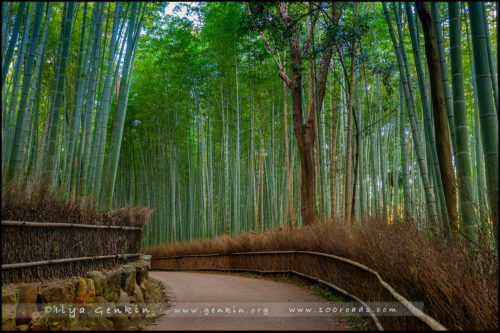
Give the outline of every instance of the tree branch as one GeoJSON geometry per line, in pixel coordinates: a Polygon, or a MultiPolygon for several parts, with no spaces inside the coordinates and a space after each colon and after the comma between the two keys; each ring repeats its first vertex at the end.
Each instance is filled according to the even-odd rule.
{"type": "Polygon", "coordinates": [[[300,56],[303,57],[305,53],[310,48],[312,41],[312,36],[314,32],[315,26],[318,19],[318,15],[314,15],[313,18],[311,25],[311,29],[310,30],[308,29],[310,32],[306,40],[303,44],[302,50],[300,50],[300,56]]]}
{"type": "MultiPolygon", "coordinates": [[[[279,12],[286,27],[288,28],[289,24],[288,7],[289,3],[287,2],[281,2],[277,4],[278,13],[279,12]]],[[[247,5],[248,7],[248,2],[247,5]]]]}
{"type": "MultiPolygon", "coordinates": [[[[279,70],[279,76],[284,80],[287,85],[287,86],[291,88],[292,81],[291,80],[286,74],[285,68],[283,67],[279,58],[279,54],[278,53],[278,58],[276,57],[276,53],[275,51],[268,42],[265,36],[261,30],[258,30],[267,47],[269,51],[273,57],[274,61],[277,66],[279,70]]],[[[250,16],[252,16],[248,1],[247,3],[246,3],[249,15],[250,16]]]]}
{"type": "Polygon", "coordinates": [[[342,68],[344,72],[344,78],[347,84],[347,89],[350,89],[350,85],[349,76],[347,73],[346,68],[343,61],[342,54],[336,43],[336,48],[339,55],[339,59],[341,63],[342,68]]]}

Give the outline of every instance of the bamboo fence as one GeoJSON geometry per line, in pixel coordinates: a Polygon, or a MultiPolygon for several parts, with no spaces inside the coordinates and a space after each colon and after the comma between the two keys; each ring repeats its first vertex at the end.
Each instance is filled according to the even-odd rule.
{"type": "Polygon", "coordinates": [[[2,283],[33,282],[56,278],[64,278],[84,274],[91,270],[97,270],[110,269],[124,263],[136,260],[139,255],[142,232],[142,228],[138,227],[122,226],[95,225],[49,222],[2,221],[2,283]]]}

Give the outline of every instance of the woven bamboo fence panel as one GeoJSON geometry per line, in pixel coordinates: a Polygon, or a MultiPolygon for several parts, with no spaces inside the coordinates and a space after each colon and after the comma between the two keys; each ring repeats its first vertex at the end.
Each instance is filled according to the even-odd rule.
{"type": "Polygon", "coordinates": [[[84,274],[89,271],[111,269],[124,263],[137,260],[139,255],[142,233],[142,229],[138,227],[131,227],[88,225],[61,223],[2,221],[2,284],[10,283],[44,281],[50,279],[71,277],[84,274]]]}
{"type": "Polygon", "coordinates": [[[267,251],[265,252],[248,252],[220,254],[190,255],[170,257],[152,258],[151,269],[174,270],[195,270],[245,271],[269,273],[288,273],[308,278],[330,286],[358,301],[371,302],[399,302],[416,315],[413,316],[377,316],[373,319],[379,330],[446,330],[446,328],[420,310],[415,310],[414,306],[400,295],[390,286],[385,283],[376,272],[365,266],[347,259],[325,254],[305,251],[267,251]]]}

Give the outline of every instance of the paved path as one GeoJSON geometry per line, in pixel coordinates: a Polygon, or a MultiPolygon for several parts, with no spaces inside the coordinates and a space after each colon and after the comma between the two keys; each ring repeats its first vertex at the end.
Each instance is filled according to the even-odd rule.
{"type": "Polygon", "coordinates": [[[250,278],[233,275],[182,272],[150,272],[150,277],[164,282],[169,288],[174,297],[173,306],[168,308],[168,313],[160,318],[145,330],[344,330],[349,328],[344,318],[323,315],[290,314],[289,308],[298,307],[311,304],[316,311],[322,306],[327,307],[328,303],[310,292],[288,283],[280,283],[268,280],[250,278]],[[174,311],[189,311],[198,313],[183,315],[174,311]],[[217,311],[229,311],[238,313],[217,314],[217,311]]]}

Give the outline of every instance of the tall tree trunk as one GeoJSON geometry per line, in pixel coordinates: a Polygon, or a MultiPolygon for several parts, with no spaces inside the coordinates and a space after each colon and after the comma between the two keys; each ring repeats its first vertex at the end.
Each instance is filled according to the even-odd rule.
{"type": "MultiPolygon", "coordinates": [[[[47,43],[48,28],[52,11],[53,2],[49,2],[47,7],[43,31],[42,36],[38,49],[36,58],[36,62],[28,102],[27,111],[33,115],[33,109],[39,106],[39,102],[41,86],[40,83],[41,82],[42,64],[45,54],[45,50],[47,43]],[[34,106],[33,102],[38,103],[38,105],[34,106]]],[[[30,152],[30,146],[32,135],[31,134],[34,128],[38,133],[38,121],[36,121],[36,126],[33,126],[33,122],[30,123],[31,130],[28,131],[28,135],[31,139],[28,139],[28,152],[30,152]]],[[[26,158],[25,161],[25,167],[31,163],[30,159],[26,158]]],[[[39,118],[37,113],[36,118],[37,119],[39,118]]],[[[38,113],[38,109],[36,112],[38,113]]],[[[34,118],[33,116],[30,118],[34,118]]]]}
{"type": "Polygon", "coordinates": [[[8,34],[10,26],[10,19],[13,2],[7,2],[6,5],[2,6],[2,29],[1,34],[2,32],[1,39],[1,59],[4,59],[6,49],[7,49],[8,44],[7,42],[8,38],[8,34]]]}
{"type": "Polygon", "coordinates": [[[13,68],[13,72],[11,76],[12,90],[10,97],[10,101],[8,109],[7,120],[4,126],[4,131],[2,139],[2,176],[7,178],[8,165],[11,158],[12,147],[14,142],[14,134],[19,88],[21,81],[24,61],[27,51],[26,52],[31,21],[35,7],[28,3],[26,17],[24,23],[23,34],[17,57],[13,68]]]}
{"type": "MultiPolygon", "coordinates": [[[[37,159],[38,139],[39,118],[40,96],[41,96],[42,80],[41,79],[37,81],[37,85],[34,100],[35,98],[35,103],[33,107],[31,124],[30,137],[28,148],[26,167],[26,174],[30,175],[32,174],[32,170],[36,170],[37,159]]],[[[43,62],[40,65],[40,71],[42,70],[43,62]]],[[[33,176],[36,177],[36,173],[33,172],[33,176]]]]}
{"type": "MultiPolygon", "coordinates": [[[[254,217],[258,214],[256,206],[257,206],[257,196],[255,182],[255,178],[254,153],[255,147],[254,149],[255,142],[254,144],[255,130],[254,120],[255,106],[255,97],[253,93],[252,97],[251,120],[250,130],[251,134],[250,139],[250,155],[251,163],[250,161],[251,171],[250,177],[251,185],[251,212],[253,215],[251,220],[252,222],[254,217]],[[255,214],[254,212],[255,209],[255,214]]],[[[256,224],[254,229],[256,232],[256,224]]]]}
{"type": "MultiPolygon", "coordinates": [[[[25,120],[28,97],[32,74],[33,74],[33,67],[35,60],[35,53],[37,48],[43,13],[44,3],[41,2],[36,4],[36,13],[30,46],[28,53],[28,58],[25,66],[21,97],[17,116],[16,127],[13,139],[13,150],[9,161],[7,173],[7,179],[10,179],[21,173],[25,145],[27,133],[27,123],[25,120]]],[[[30,29],[27,25],[26,28],[30,29]]]]}
{"type": "Polygon", "coordinates": [[[458,2],[449,2],[448,5],[450,25],[450,47],[452,76],[454,111],[455,123],[456,145],[457,149],[456,153],[457,161],[458,185],[461,217],[460,218],[460,225],[464,230],[465,234],[474,239],[476,235],[473,229],[473,225],[475,221],[475,216],[472,201],[473,192],[472,187],[471,167],[468,143],[467,120],[464,92],[461,39],[460,6],[458,2]]]}
{"type": "MultiPolygon", "coordinates": [[[[490,69],[492,85],[496,111],[497,111],[497,119],[498,117],[498,90],[497,73],[495,69],[495,64],[494,59],[492,54],[490,37],[488,21],[488,17],[486,7],[486,3],[482,2],[483,21],[484,25],[484,33],[486,38],[486,42],[488,54],[488,60],[490,69]]],[[[495,13],[498,14],[498,11],[495,13]]]]}
{"type": "MultiPolygon", "coordinates": [[[[290,209],[291,209],[290,204],[290,172],[289,153],[288,130],[288,124],[287,99],[286,82],[283,82],[283,103],[284,115],[285,137],[285,154],[286,176],[286,199],[285,222],[285,229],[289,229],[289,225],[290,209]]],[[[286,69],[286,48],[284,54],[284,66],[286,69]]],[[[253,157],[253,149],[251,153],[253,157]]]]}
{"type": "Polygon", "coordinates": [[[80,177],[83,152],[83,146],[85,135],[86,122],[84,117],[82,123],[82,114],[84,106],[84,98],[89,75],[91,60],[92,43],[94,32],[98,19],[98,11],[96,7],[93,11],[87,41],[87,45],[83,62],[83,67],[81,70],[81,77],[78,78],[76,94],[70,127],[68,159],[72,165],[67,165],[67,174],[69,187],[79,192],[80,177]],[[80,139],[80,144],[78,144],[78,133],[81,127],[82,127],[80,139]],[[79,149],[77,151],[77,145],[79,149]]]}
{"type": "Polygon", "coordinates": [[[232,223],[231,214],[231,197],[229,173],[230,164],[229,159],[229,146],[228,142],[229,138],[229,94],[227,95],[226,106],[225,115],[225,122],[223,119],[224,151],[224,223],[225,223],[223,232],[226,233],[228,228],[230,234],[232,229],[231,227],[232,223]]]}
{"type": "MultiPolygon", "coordinates": [[[[407,76],[405,72],[402,53],[404,52],[404,48],[400,48],[396,39],[389,14],[385,3],[382,3],[386,19],[393,44],[396,55],[405,97],[405,102],[410,119],[411,129],[418,161],[419,169],[425,193],[427,209],[429,217],[429,226],[432,232],[436,226],[437,217],[434,193],[433,192],[429,181],[427,168],[419,133],[418,124],[416,118],[414,106],[409,90],[408,85],[407,76]]],[[[405,45],[400,41],[401,46],[405,45]]]]}
{"type": "MultiPolygon", "coordinates": [[[[210,106],[209,103],[207,107],[208,127],[208,171],[207,175],[208,179],[208,188],[209,194],[208,192],[209,210],[209,237],[215,237],[215,229],[214,222],[215,224],[214,215],[214,192],[213,188],[214,184],[213,167],[213,155],[212,136],[210,110],[210,106]]],[[[249,230],[246,227],[245,230],[249,230]]]]}
{"type": "Polygon", "coordinates": [[[318,128],[318,114],[316,102],[316,94],[314,82],[316,77],[313,74],[312,58],[310,60],[311,76],[311,100],[313,112],[316,112],[314,123],[315,138],[316,148],[316,179],[318,196],[319,208],[319,213],[321,217],[323,215],[322,192],[321,186],[320,149],[320,144],[319,142],[320,138],[318,128]]]}
{"type": "MultiPolygon", "coordinates": [[[[333,105],[331,105],[332,109],[332,147],[331,170],[331,215],[332,221],[335,221],[335,197],[336,191],[335,187],[336,173],[336,168],[335,164],[336,156],[336,119],[337,115],[336,104],[336,84],[337,82],[335,74],[335,61],[333,64],[333,73],[332,77],[333,81],[333,105]]],[[[330,97],[332,93],[330,90],[330,97]]]]}
{"type": "Polygon", "coordinates": [[[68,5],[68,12],[61,25],[65,29],[61,29],[64,33],[58,74],[59,78],[55,78],[57,84],[53,110],[53,114],[50,120],[47,154],[47,159],[46,159],[42,177],[44,181],[49,181],[54,173],[56,164],[57,155],[56,146],[59,121],[61,109],[63,90],[66,73],[67,60],[69,51],[71,27],[73,18],[75,3],[71,2],[68,5]]]}
{"type": "MultiPolygon", "coordinates": [[[[449,132],[451,137],[452,147],[452,154],[456,159],[456,149],[455,126],[453,106],[452,96],[450,92],[450,85],[448,77],[448,70],[444,48],[444,41],[443,39],[441,19],[437,2],[431,2],[431,8],[432,12],[431,16],[433,19],[434,29],[440,66],[442,84],[445,101],[445,105],[447,113],[449,128],[449,132]]],[[[419,6],[417,4],[417,12],[419,6]]],[[[424,37],[425,35],[425,28],[424,30],[424,37]]]]}
{"type": "MultiPolygon", "coordinates": [[[[310,86],[308,102],[310,108],[309,112],[315,112],[313,127],[314,126],[315,145],[316,157],[316,177],[317,191],[319,207],[319,215],[321,216],[323,211],[322,202],[321,184],[320,155],[319,151],[320,149],[318,127],[318,111],[316,87],[315,83],[316,77],[313,65],[313,57],[309,57],[310,82],[310,86]]],[[[312,40],[312,44],[314,47],[314,33],[311,29],[311,26],[309,24],[309,16],[306,21],[308,34],[312,40]]]]}
{"type": "MultiPolygon", "coordinates": [[[[302,62],[304,49],[300,49],[297,22],[292,20],[288,13],[288,3],[282,2],[276,5],[284,24],[290,33],[290,51],[292,63],[292,79],[288,77],[280,59],[276,59],[276,53],[268,43],[263,34],[261,33],[266,44],[273,56],[275,62],[279,69],[278,75],[286,82],[292,93],[292,101],[294,130],[298,145],[301,161],[301,172],[302,176],[300,188],[302,204],[302,215],[303,225],[310,225],[320,220],[316,205],[315,184],[314,143],[315,139],[314,126],[315,119],[317,112],[311,112],[312,108],[308,106],[307,119],[305,124],[302,113],[303,109],[302,102],[302,73],[303,69],[302,62]]],[[[321,105],[323,101],[329,65],[332,54],[331,46],[323,52],[323,54],[319,70],[317,89],[318,93],[317,105],[321,105]]],[[[331,13],[330,18],[334,24],[339,20],[341,11],[336,5],[331,5],[331,13]]],[[[304,47],[308,47],[311,42],[311,36],[314,32],[314,23],[311,24],[311,34],[304,43],[304,47]]],[[[248,11],[251,16],[249,4],[247,4],[248,11]]]]}
{"type": "MultiPolygon", "coordinates": [[[[351,186],[351,161],[350,154],[348,154],[349,161],[349,165],[347,169],[348,177],[348,185],[347,189],[348,193],[348,197],[346,214],[348,214],[347,219],[348,223],[354,222],[350,219],[354,219],[355,201],[356,193],[355,195],[355,190],[357,178],[358,159],[359,149],[359,131],[356,116],[354,109],[354,95],[356,71],[355,69],[356,59],[356,48],[355,37],[352,42],[351,57],[351,70],[349,84],[349,97],[348,112],[354,121],[356,133],[356,149],[354,173],[354,180],[351,186]]],[[[353,26],[356,26],[357,3],[355,2],[353,6],[353,26]]],[[[348,147],[351,148],[351,134],[349,131],[348,138],[348,147]]]]}
{"type": "Polygon", "coordinates": [[[240,121],[239,98],[238,74],[237,57],[235,51],[235,70],[236,92],[236,143],[235,164],[234,169],[235,169],[234,192],[234,220],[236,227],[236,232],[239,232],[241,227],[241,222],[240,218],[241,214],[240,199],[241,195],[240,191],[241,187],[240,164],[240,121]]]}
{"type": "Polygon", "coordinates": [[[21,26],[21,22],[26,4],[26,2],[21,2],[19,5],[14,24],[12,33],[9,41],[9,45],[4,58],[2,68],[2,81],[1,86],[3,92],[5,82],[8,72],[9,67],[13,56],[15,45],[16,45],[19,32],[21,26]]]}
{"type": "Polygon", "coordinates": [[[482,7],[481,3],[469,2],[469,7],[471,30],[473,45],[474,65],[476,76],[476,80],[478,95],[478,102],[481,126],[481,137],[483,145],[486,175],[486,182],[490,207],[490,214],[493,224],[495,243],[498,248],[498,120],[493,102],[493,90],[491,82],[487,50],[486,39],[484,35],[485,30],[483,24],[482,7]]]}
{"type": "MultiPolygon", "coordinates": [[[[94,113],[95,99],[97,87],[97,79],[99,59],[101,48],[101,41],[103,28],[104,14],[104,8],[105,4],[101,3],[98,9],[98,15],[92,54],[92,64],[90,72],[90,76],[89,87],[85,107],[85,131],[81,169],[80,190],[80,194],[85,196],[85,195],[89,194],[88,184],[89,184],[88,178],[89,174],[88,174],[90,163],[90,153],[92,129],[92,125],[94,118],[94,113]]],[[[95,122],[98,128],[100,126],[98,117],[96,117],[95,122]]]]}
{"type": "MultiPolygon", "coordinates": [[[[349,194],[351,193],[350,188],[351,163],[352,157],[351,159],[352,152],[351,154],[352,121],[352,114],[350,111],[349,103],[346,112],[347,130],[345,134],[344,144],[345,150],[344,167],[343,184],[342,217],[345,218],[349,213],[349,208],[350,199],[349,194]]],[[[350,90],[344,90],[345,94],[349,95],[350,90]]],[[[347,95],[345,100],[350,101],[350,99],[347,95]]],[[[347,81],[347,77],[344,77],[346,83],[347,81]]]]}
{"type": "Polygon", "coordinates": [[[438,42],[432,16],[430,10],[425,3],[417,3],[417,11],[421,21],[424,33],[426,57],[429,69],[431,88],[433,92],[432,97],[432,101],[434,117],[434,123],[436,139],[436,147],[443,185],[449,222],[452,229],[454,230],[458,227],[457,222],[457,203],[455,184],[455,176],[452,163],[452,154],[450,145],[448,125],[447,112],[446,101],[441,74],[441,67],[438,46],[438,42]]]}
{"type": "MultiPolygon", "coordinates": [[[[427,140],[426,139],[432,169],[428,168],[433,174],[435,181],[436,193],[439,198],[441,207],[446,207],[446,203],[444,193],[441,175],[436,148],[436,144],[429,106],[424,74],[422,68],[421,57],[419,43],[410,3],[405,3],[406,11],[409,23],[411,36],[413,53],[414,57],[422,103],[422,108],[424,120],[424,127],[427,140]]],[[[447,219],[446,215],[442,218],[447,219]]]]}
{"type": "MultiPolygon", "coordinates": [[[[99,203],[103,172],[105,147],[106,145],[107,125],[112,101],[112,96],[113,92],[111,79],[113,76],[113,64],[116,48],[118,41],[117,28],[122,8],[121,3],[116,3],[114,20],[109,50],[107,72],[99,111],[103,113],[103,118],[101,124],[101,128],[95,128],[102,133],[100,135],[101,139],[99,143],[97,154],[98,153],[96,165],[95,178],[93,186],[93,195],[99,203]]],[[[118,75],[118,68],[115,74],[115,79],[118,75]]]]}
{"type": "MultiPolygon", "coordinates": [[[[114,191],[114,186],[116,178],[116,173],[119,157],[126,111],[126,100],[127,80],[132,56],[134,40],[133,35],[135,25],[134,23],[136,14],[137,4],[135,1],[132,6],[129,22],[130,27],[128,32],[127,43],[127,49],[123,66],[122,74],[115,121],[113,128],[109,152],[110,150],[109,164],[106,187],[106,193],[104,203],[105,207],[110,208],[112,203],[112,199],[114,191]]],[[[140,20],[138,28],[140,29],[140,20]]]]}
{"type": "MultiPolygon", "coordinates": [[[[479,125],[479,116],[477,91],[475,70],[472,64],[471,70],[473,94],[474,116],[474,128],[473,135],[474,141],[475,159],[474,174],[476,179],[475,183],[477,192],[477,199],[479,202],[479,219],[481,226],[484,223],[487,209],[486,206],[484,179],[485,179],[484,172],[484,167],[482,154],[479,125]]],[[[469,63],[473,64],[471,53],[469,30],[466,10],[464,5],[462,9],[465,20],[469,63]]]]}
{"type": "MultiPolygon", "coordinates": [[[[263,137],[261,132],[261,137],[260,141],[259,152],[258,180],[257,187],[257,199],[256,208],[255,206],[256,211],[255,230],[254,228],[255,233],[257,232],[257,228],[258,224],[260,196],[264,196],[261,190],[262,176],[263,146],[263,137]]],[[[261,227],[261,232],[263,232],[262,228],[261,227]]]]}
{"type": "Polygon", "coordinates": [[[315,135],[314,134],[314,118],[316,113],[312,111],[312,116],[308,117],[307,123],[303,124],[302,107],[302,93],[301,89],[302,73],[302,67],[297,34],[295,33],[291,43],[292,72],[293,84],[291,88],[292,92],[292,102],[293,112],[294,130],[301,158],[300,162],[301,168],[301,180],[300,189],[302,201],[302,215],[303,225],[309,225],[319,221],[319,214],[316,206],[315,179],[314,144],[315,135]]]}

